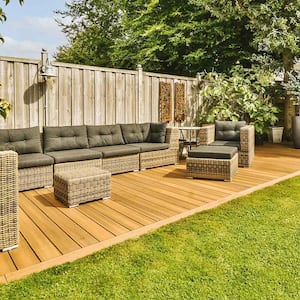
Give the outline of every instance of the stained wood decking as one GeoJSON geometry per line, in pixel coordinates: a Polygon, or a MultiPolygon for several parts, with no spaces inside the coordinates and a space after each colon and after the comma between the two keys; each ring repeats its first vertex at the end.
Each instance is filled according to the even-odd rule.
{"type": "Polygon", "coordinates": [[[5,283],[62,263],[74,260],[124,240],[137,237],[149,231],[205,209],[211,208],[237,197],[296,175],[300,175],[300,150],[294,149],[288,145],[266,145],[256,148],[256,155],[252,168],[239,168],[232,182],[227,182],[210,180],[190,179],[185,178],[185,162],[175,166],[169,166],[112,176],[112,194],[110,200],[90,202],[71,209],[67,208],[55,199],[52,188],[27,191],[19,194],[20,234],[20,244],[18,248],[8,252],[0,253],[0,283],[5,283]]]}

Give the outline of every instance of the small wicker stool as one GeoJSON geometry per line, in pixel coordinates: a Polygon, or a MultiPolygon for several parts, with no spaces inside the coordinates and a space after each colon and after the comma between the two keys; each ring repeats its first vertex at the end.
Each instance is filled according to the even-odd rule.
{"type": "Polygon", "coordinates": [[[54,174],[54,194],[56,198],[69,207],[75,207],[82,203],[102,199],[107,199],[110,197],[111,189],[111,174],[109,171],[98,168],[84,168],[75,170],[59,172],[54,174]]]}
{"type": "Polygon", "coordinates": [[[217,179],[227,181],[232,181],[233,177],[237,171],[238,167],[238,150],[236,147],[222,146],[200,146],[188,152],[188,156],[186,160],[187,177],[197,178],[212,179],[217,179]]]}
{"type": "Polygon", "coordinates": [[[18,156],[16,152],[12,151],[0,151],[0,251],[7,251],[13,249],[17,247],[19,242],[19,228],[18,205],[18,156]]]}

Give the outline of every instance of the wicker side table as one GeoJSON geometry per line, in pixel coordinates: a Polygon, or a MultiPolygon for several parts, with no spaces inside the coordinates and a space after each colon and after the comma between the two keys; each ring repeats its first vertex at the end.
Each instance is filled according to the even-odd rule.
{"type": "Polygon", "coordinates": [[[19,242],[19,232],[18,209],[18,156],[16,152],[12,151],[0,151],[0,250],[5,251],[10,250],[17,247],[19,242]]]}
{"type": "Polygon", "coordinates": [[[82,203],[100,199],[107,199],[110,197],[111,189],[111,174],[109,171],[98,168],[82,168],[82,169],[67,171],[59,172],[54,174],[54,194],[56,198],[69,207],[75,207],[82,203]]]}
{"type": "Polygon", "coordinates": [[[238,151],[236,147],[220,146],[221,147],[211,146],[200,146],[194,150],[190,151],[186,160],[186,165],[187,177],[197,178],[212,179],[217,179],[227,181],[231,181],[238,169],[238,151]]]}

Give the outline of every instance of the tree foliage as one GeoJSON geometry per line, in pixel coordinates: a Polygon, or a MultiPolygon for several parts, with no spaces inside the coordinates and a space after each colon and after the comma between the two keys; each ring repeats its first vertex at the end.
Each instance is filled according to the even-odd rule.
{"type": "Polygon", "coordinates": [[[69,39],[69,45],[62,46],[55,57],[61,61],[77,63],[82,63],[110,67],[135,68],[137,64],[141,64],[145,70],[184,75],[195,75],[198,71],[209,70],[227,71],[238,61],[248,61],[254,49],[248,44],[252,38],[251,33],[245,26],[245,19],[236,20],[232,19],[221,20],[214,16],[203,6],[198,6],[188,1],[164,0],[106,1],[89,0],[85,1],[74,1],[67,5],[67,10],[56,12],[62,16],[71,18],[71,24],[59,22],[69,39]]]}
{"type": "MultiPolygon", "coordinates": [[[[6,16],[5,12],[1,6],[0,9],[0,20],[2,23],[6,21],[7,20],[7,16],[6,16]]],[[[3,0],[4,4],[7,5],[10,3],[10,0],[3,0]]],[[[4,42],[4,39],[2,35],[0,33],[0,41],[4,42]]],[[[20,5],[22,5],[24,1],[25,0],[19,0],[20,5]]]]}
{"type": "Polygon", "coordinates": [[[197,125],[203,123],[211,123],[217,120],[245,120],[255,126],[256,133],[261,134],[265,134],[270,126],[276,124],[278,109],[274,106],[268,93],[268,88],[273,81],[273,77],[271,73],[260,69],[250,69],[239,66],[235,66],[231,71],[229,75],[221,73],[211,72],[205,74],[204,79],[200,88],[200,93],[202,96],[203,101],[199,108],[196,120],[197,125]]]}
{"type": "MultiPolygon", "coordinates": [[[[295,60],[300,54],[300,0],[238,0],[234,1],[220,0],[190,0],[201,7],[205,1],[206,8],[217,18],[226,20],[230,16],[240,20],[241,17],[247,19],[246,26],[251,32],[253,36],[251,44],[256,50],[253,56],[253,60],[263,68],[267,67],[272,69],[283,68],[284,72],[284,82],[286,83],[290,80],[289,75],[294,66],[295,60]]],[[[287,136],[291,136],[291,97],[289,93],[285,93],[285,132],[287,136]]]]}

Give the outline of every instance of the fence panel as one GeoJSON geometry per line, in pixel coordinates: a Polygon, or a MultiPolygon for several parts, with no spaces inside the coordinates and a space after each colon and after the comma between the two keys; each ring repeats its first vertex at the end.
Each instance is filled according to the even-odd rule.
{"type": "Polygon", "coordinates": [[[159,82],[170,82],[172,97],[171,101],[173,112],[175,107],[175,82],[185,83],[186,118],[185,122],[179,124],[174,121],[174,115],[170,125],[190,125],[195,115],[197,104],[193,87],[197,79],[185,77],[154,73],[144,72],[141,67],[136,70],[127,70],[103,68],[55,62],[52,64],[57,76],[45,79],[39,73],[42,61],[8,57],[0,57],[0,82],[2,86],[0,90],[0,96],[10,102],[13,107],[12,111],[7,121],[0,119],[0,128],[17,128],[37,126],[60,126],[90,124],[102,124],[156,122],[160,120],[159,82]]]}

